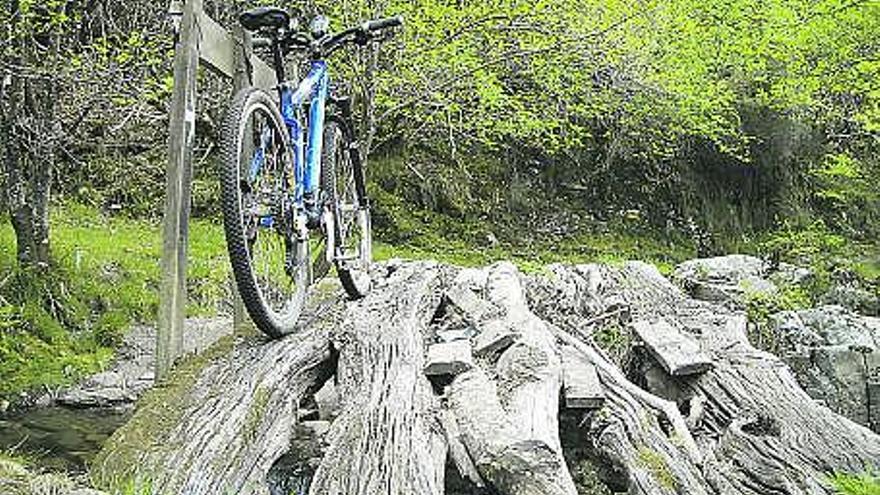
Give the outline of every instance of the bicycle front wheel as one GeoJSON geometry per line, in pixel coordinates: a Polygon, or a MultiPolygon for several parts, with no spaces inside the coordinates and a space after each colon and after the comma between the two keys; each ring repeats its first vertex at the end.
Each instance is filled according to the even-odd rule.
{"type": "Polygon", "coordinates": [[[226,239],[233,274],[241,297],[250,316],[258,328],[270,337],[276,338],[292,332],[303,309],[309,282],[309,243],[295,228],[293,201],[294,169],[288,132],[276,104],[267,92],[254,88],[245,88],[236,95],[227,113],[221,132],[221,165],[222,206],[226,239]]]}

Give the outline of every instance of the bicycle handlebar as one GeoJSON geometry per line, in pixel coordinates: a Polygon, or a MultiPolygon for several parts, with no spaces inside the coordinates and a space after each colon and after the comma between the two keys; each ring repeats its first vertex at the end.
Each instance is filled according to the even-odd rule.
{"type": "Polygon", "coordinates": [[[403,25],[403,17],[399,15],[383,19],[368,21],[364,23],[360,28],[367,32],[375,32],[390,28],[397,27],[403,25]]]}
{"type": "MultiPolygon", "coordinates": [[[[303,32],[290,32],[282,39],[274,38],[286,49],[292,49],[310,50],[315,57],[326,57],[345,44],[352,43],[362,46],[367,44],[376,35],[388,29],[403,26],[403,17],[399,15],[392,17],[364,22],[360,25],[335,34],[328,34],[316,40],[303,32]]],[[[265,46],[261,38],[260,45],[265,46]]],[[[254,45],[257,46],[257,38],[254,45]]]]}

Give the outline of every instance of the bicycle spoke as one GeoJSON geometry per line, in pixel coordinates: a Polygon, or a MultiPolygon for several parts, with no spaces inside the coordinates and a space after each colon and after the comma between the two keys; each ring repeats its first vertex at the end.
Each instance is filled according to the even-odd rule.
{"type": "Polygon", "coordinates": [[[295,297],[298,287],[297,281],[304,279],[297,276],[302,264],[297,262],[292,227],[288,225],[290,214],[285,209],[285,195],[288,190],[289,179],[286,175],[291,169],[287,159],[289,155],[285,147],[285,141],[273,123],[267,111],[258,108],[249,117],[246,134],[251,137],[246,142],[251,146],[242,148],[239,162],[242,166],[242,224],[247,226],[248,253],[251,261],[254,282],[267,309],[277,314],[285,314],[295,297]]]}

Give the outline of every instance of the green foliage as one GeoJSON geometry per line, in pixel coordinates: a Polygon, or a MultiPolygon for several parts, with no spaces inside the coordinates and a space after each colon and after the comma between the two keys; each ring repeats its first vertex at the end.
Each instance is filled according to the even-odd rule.
{"type": "Polygon", "coordinates": [[[804,309],[810,307],[812,303],[810,296],[804,288],[795,286],[796,287],[786,287],[774,292],[761,292],[763,291],[746,292],[746,302],[747,314],[751,322],[761,325],[767,323],[771,315],[778,313],[782,311],[804,309]]]}
{"type": "MultiPolygon", "coordinates": [[[[8,223],[0,223],[0,244],[5,247],[0,254],[0,293],[0,397],[7,397],[43,385],[61,385],[105,366],[129,326],[134,323],[153,321],[158,308],[160,238],[158,225],[150,222],[106,217],[93,208],[69,204],[53,211],[51,243],[54,251],[54,265],[48,274],[29,273],[17,267],[14,258],[14,236],[8,223]]],[[[222,228],[209,222],[197,221],[190,226],[189,315],[215,314],[228,297],[228,272],[222,228]]]]}
{"type": "Polygon", "coordinates": [[[847,281],[856,281],[860,285],[873,288],[876,293],[880,294],[880,245],[873,243],[859,242],[833,232],[821,221],[815,221],[804,225],[792,223],[767,236],[756,245],[755,253],[766,258],[793,263],[799,266],[809,267],[813,273],[805,285],[810,300],[814,303],[836,282],[847,281]]]}
{"type": "Polygon", "coordinates": [[[538,272],[547,264],[555,262],[583,263],[598,262],[615,264],[630,260],[642,260],[656,264],[663,273],[670,273],[675,264],[694,257],[695,253],[686,240],[641,229],[600,229],[581,228],[567,234],[544,235],[531,229],[535,223],[504,229],[485,221],[439,214],[427,210],[408,208],[399,198],[377,189],[372,194],[376,199],[374,210],[375,245],[374,256],[379,260],[394,258],[430,258],[461,266],[479,266],[502,260],[511,260],[526,272],[538,272]]]}
{"type": "MultiPolygon", "coordinates": [[[[0,451],[0,482],[5,489],[5,495],[39,495],[62,494],[85,491],[91,487],[84,486],[84,479],[74,478],[67,474],[41,470],[36,468],[34,459],[11,452],[0,451]]],[[[137,487],[132,483],[120,488],[114,495],[148,495],[152,493],[149,486],[137,487]]]]}
{"type": "Polygon", "coordinates": [[[837,494],[844,495],[880,495],[880,476],[872,472],[867,472],[859,474],[837,473],[830,480],[837,494]]]}
{"type": "Polygon", "coordinates": [[[746,292],[745,297],[746,312],[749,321],[750,341],[760,348],[771,352],[778,353],[783,351],[780,340],[781,336],[771,329],[770,320],[773,315],[783,311],[804,309],[812,306],[811,295],[801,286],[785,286],[774,292],[746,292]]]}
{"type": "Polygon", "coordinates": [[[623,367],[627,358],[630,354],[632,347],[633,337],[627,327],[617,320],[603,324],[592,335],[593,341],[611,357],[612,361],[620,367],[623,367]]]}
{"type": "MultiPolygon", "coordinates": [[[[6,275],[6,284],[0,292],[0,380],[0,398],[11,398],[19,392],[41,386],[54,386],[70,382],[87,373],[96,371],[106,364],[111,354],[110,350],[98,345],[90,335],[70,333],[64,325],[76,326],[82,306],[65,281],[56,274],[49,276],[36,274],[21,270],[2,270],[6,275]]],[[[5,264],[10,260],[0,260],[5,264]]]]}

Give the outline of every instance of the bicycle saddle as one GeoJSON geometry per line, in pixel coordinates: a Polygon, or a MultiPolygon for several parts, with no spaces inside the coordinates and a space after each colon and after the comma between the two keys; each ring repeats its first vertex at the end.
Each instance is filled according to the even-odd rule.
{"type": "Polygon", "coordinates": [[[254,31],[263,28],[279,28],[288,27],[290,22],[290,16],[285,10],[275,7],[257,7],[247,10],[239,15],[239,21],[244,28],[250,31],[254,31]]]}

